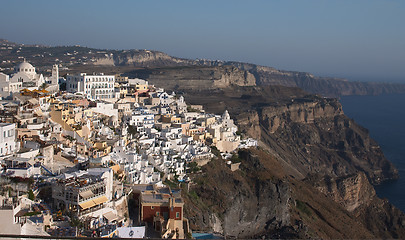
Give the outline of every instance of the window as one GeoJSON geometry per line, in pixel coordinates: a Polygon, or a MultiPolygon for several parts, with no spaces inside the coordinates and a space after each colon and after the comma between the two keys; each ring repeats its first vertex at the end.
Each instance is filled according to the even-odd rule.
{"type": "Polygon", "coordinates": [[[154,206],[151,206],[151,209],[154,209],[154,206]]]}
{"type": "Polygon", "coordinates": [[[176,218],[180,218],[180,213],[178,212],[176,212],[176,218]]]}
{"type": "Polygon", "coordinates": [[[159,217],[160,216],[160,212],[156,212],[156,216],[159,217]]]}

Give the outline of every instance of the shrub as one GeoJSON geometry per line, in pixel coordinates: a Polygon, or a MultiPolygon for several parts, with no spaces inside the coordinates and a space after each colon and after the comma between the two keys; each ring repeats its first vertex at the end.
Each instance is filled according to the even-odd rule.
{"type": "Polygon", "coordinates": [[[32,190],[30,189],[28,193],[28,198],[33,201],[34,199],[35,201],[35,196],[32,190]]]}
{"type": "Polygon", "coordinates": [[[306,203],[298,200],[296,200],[296,206],[298,210],[305,214],[309,216],[311,216],[311,214],[312,214],[310,209],[308,207],[306,203]]]}

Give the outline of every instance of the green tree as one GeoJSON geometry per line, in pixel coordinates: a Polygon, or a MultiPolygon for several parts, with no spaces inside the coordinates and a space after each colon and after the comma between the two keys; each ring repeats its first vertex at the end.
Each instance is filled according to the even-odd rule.
{"type": "Polygon", "coordinates": [[[28,193],[28,198],[33,201],[34,199],[35,201],[35,196],[32,190],[30,189],[28,193]]]}
{"type": "Polygon", "coordinates": [[[47,83],[43,83],[40,87],[41,90],[45,90],[48,86],[48,84],[47,83]]]}

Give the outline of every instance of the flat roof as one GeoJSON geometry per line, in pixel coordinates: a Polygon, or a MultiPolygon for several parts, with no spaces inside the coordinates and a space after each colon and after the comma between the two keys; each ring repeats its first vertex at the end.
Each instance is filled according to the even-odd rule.
{"type": "Polygon", "coordinates": [[[132,186],[133,190],[136,190],[140,192],[151,191],[155,190],[154,189],[154,186],[151,184],[136,184],[138,185],[134,185],[133,188],[132,186]]]}
{"type": "Polygon", "coordinates": [[[168,198],[165,198],[161,195],[163,194],[142,194],[142,202],[157,203],[164,203],[168,202],[168,198]]]}

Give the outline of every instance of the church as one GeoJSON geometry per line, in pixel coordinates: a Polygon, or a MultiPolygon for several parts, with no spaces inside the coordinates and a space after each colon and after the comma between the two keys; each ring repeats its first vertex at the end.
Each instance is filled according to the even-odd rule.
{"type": "Polygon", "coordinates": [[[58,84],[59,76],[58,66],[54,65],[52,69],[52,75],[49,77],[45,77],[41,74],[37,73],[35,68],[31,64],[24,60],[22,63],[20,63],[14,67],[14,72],[11,77],[3,73],[0,73],[0,95],[2,98],[6,98],[10,96],[14,93],[18,92],[23,89],[33,90],[38,89],[45,86],[51,87],[50,91],[51,90],[56,90],[60,89],[58,84]],[[43,85],[46,83],[48,85],[43,85]]]}

